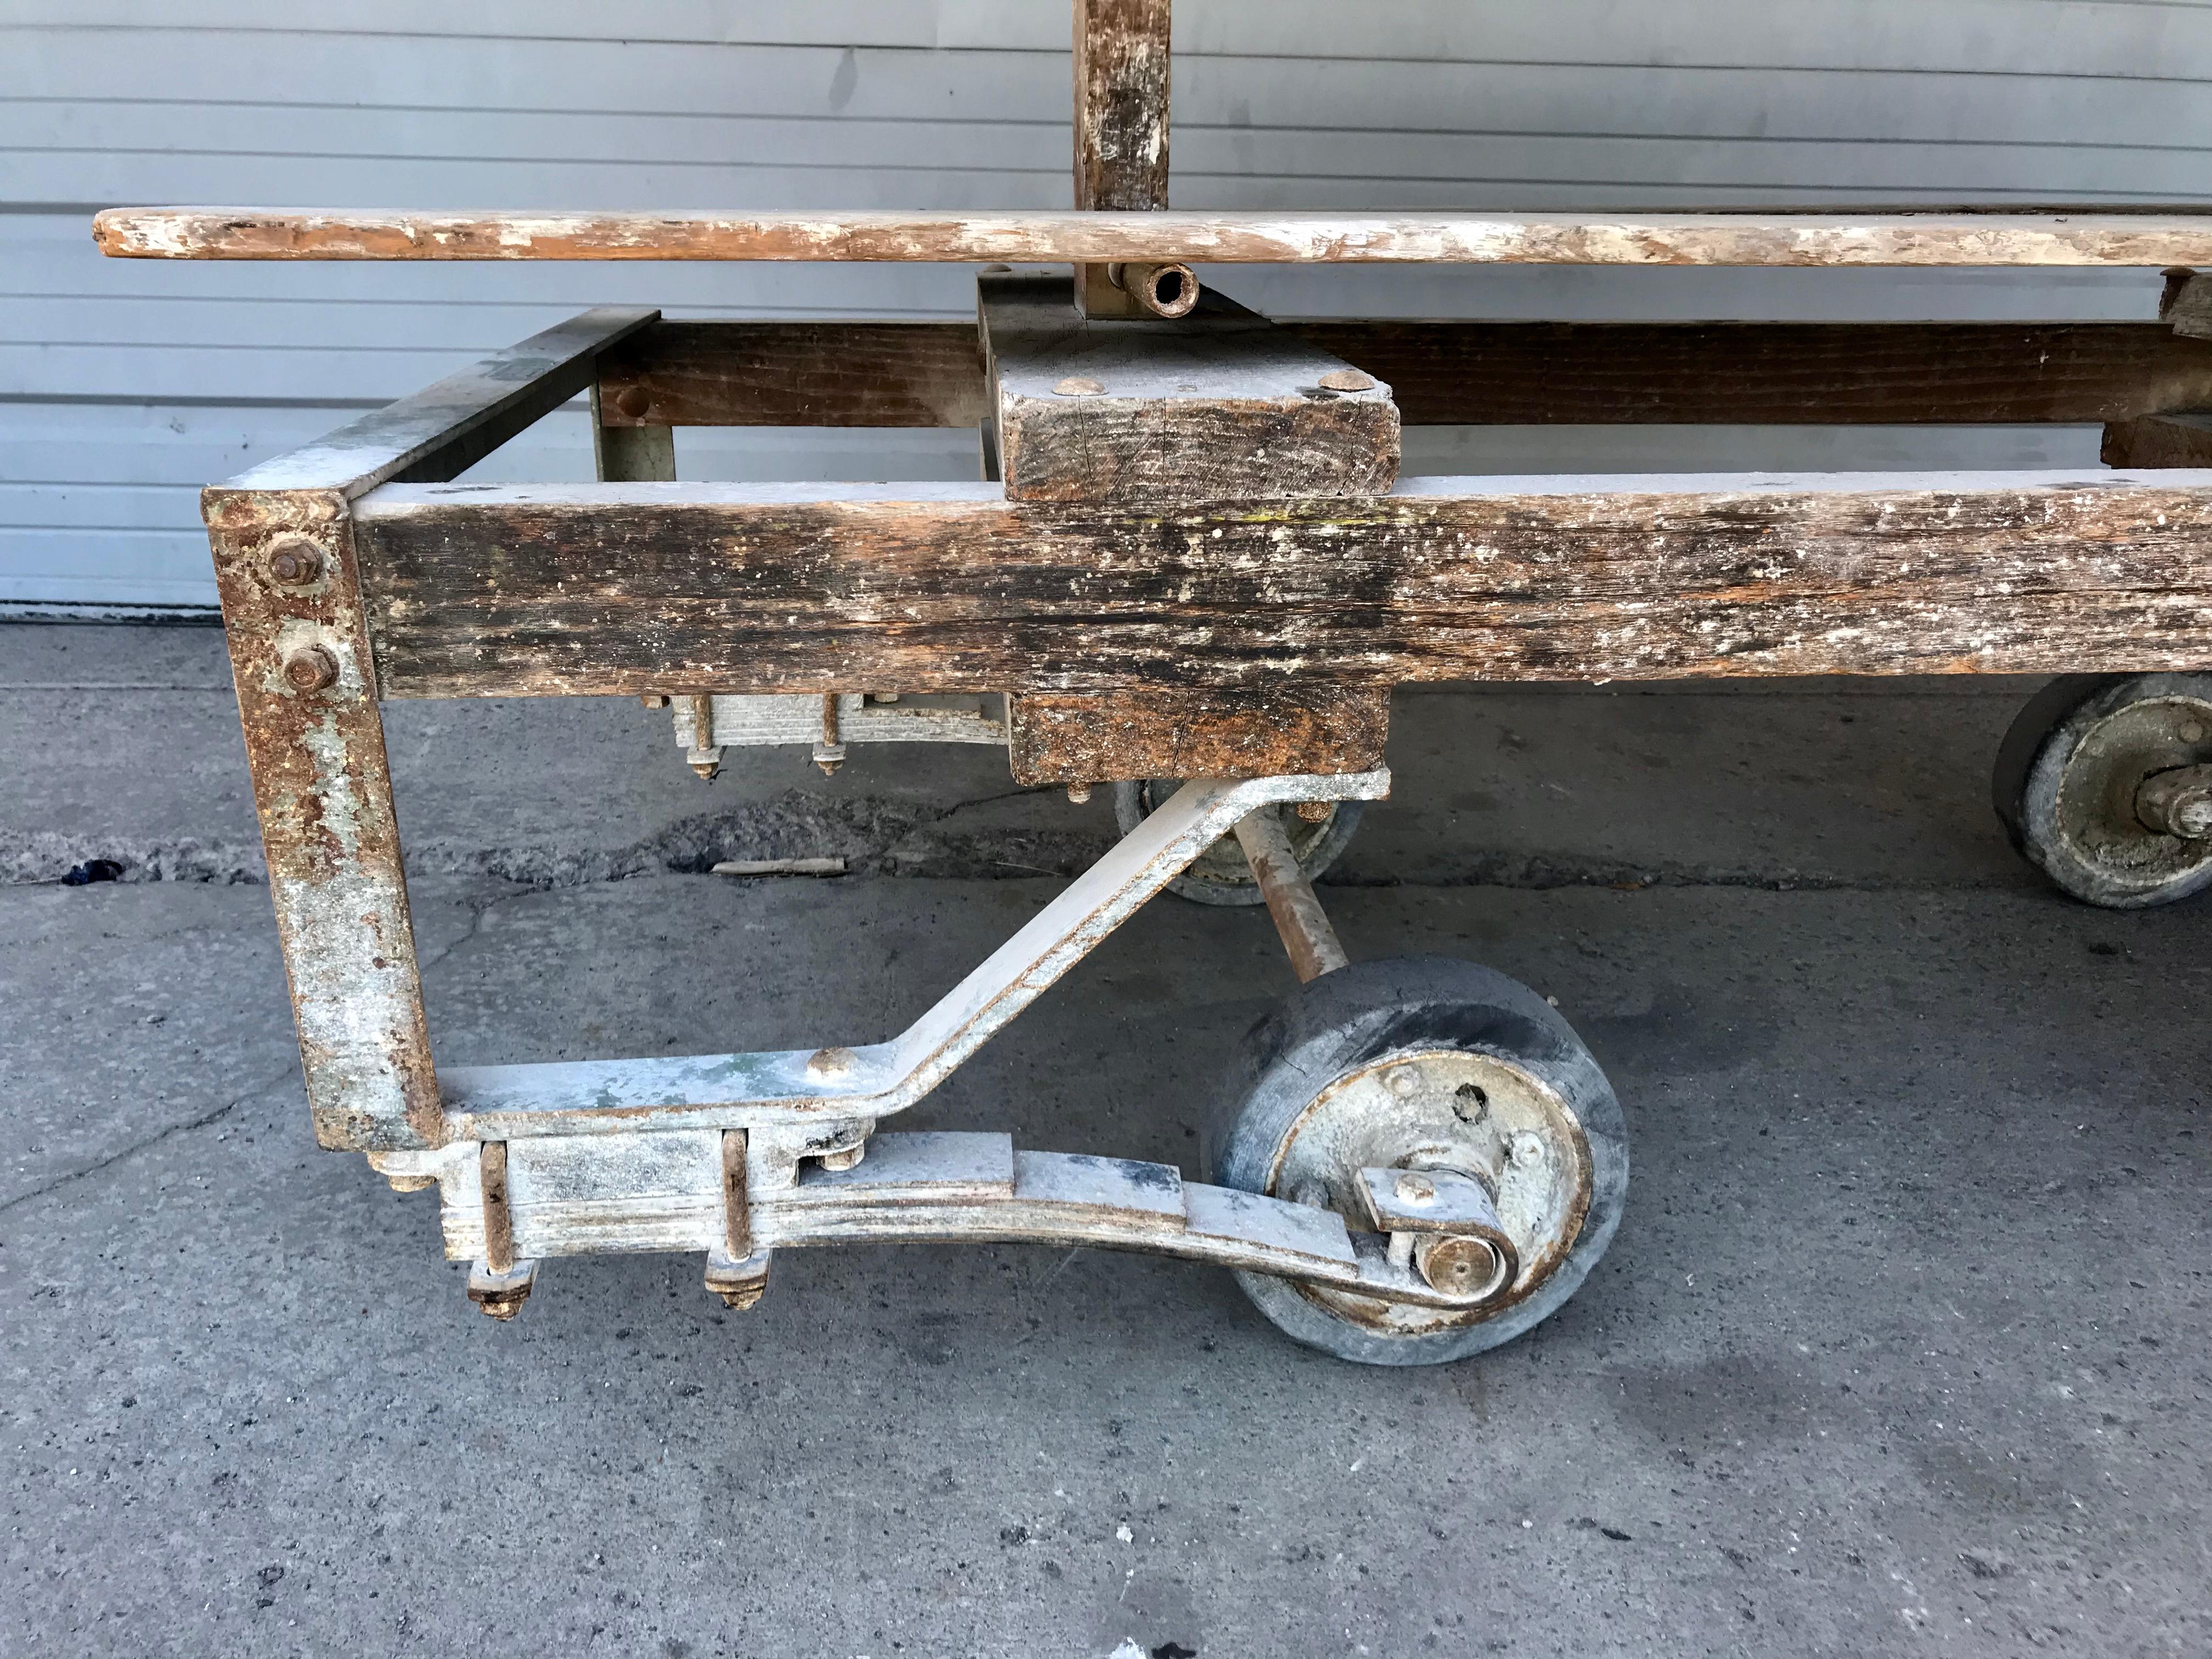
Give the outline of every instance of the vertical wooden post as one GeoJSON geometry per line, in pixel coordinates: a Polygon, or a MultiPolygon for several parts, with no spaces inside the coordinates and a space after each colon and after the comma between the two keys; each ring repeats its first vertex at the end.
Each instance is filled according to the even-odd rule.
{"type": "Polygon", "coordinates": [[[318,1140],[328,1147],[357,1150],[415,1150],[441,1144],[443,1114],[432,1065],[351,523],[345,495],[337,489],[236,489],[215,486],[203,496],[279,933],[296,1016],[308,1102],[318,1140]]]}
{"type": "MultiPolygon", "coordinates": [[[[1170,78],[1170,0],[1073,0],[1074,206],[1079,210],[1160,210],[1169,206],[1169,125],[1170,78]]],[[[1103,265],[1076,265],[1075,294],[1079,307],[1092,317],[1133,317],[1146,314],[1110,280],[1103,265]]]]}

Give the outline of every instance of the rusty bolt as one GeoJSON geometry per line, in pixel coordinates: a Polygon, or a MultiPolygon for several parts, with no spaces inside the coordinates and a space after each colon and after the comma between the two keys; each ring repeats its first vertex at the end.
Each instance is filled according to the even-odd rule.
{"type": "Polygon", "coordinates": [[[305,537],[294,535],[279,538],[270,544],[268,562],[270,574],[276,582],[287,586],[306,586],[317,580],[324,572],[324,557],[321,549],[305,537]]]}
{"type": "Polygon", "coordinates": [[[1095,379],[1084,376],[1070,376],[1056,383],[1053,389],[1057,395],[1073,398],[1091,397],[1103,394],[1105,389],[1103,383],[1095,379]]]}
{"type": "Polygon", "coordinates": [[[1410,1063],[1392,1068],[1385,1076],[1385,1084],[1390,1093],[1401,1098],[1408,1098],[1419,1091],[1422,1079],[1419,1067],[1410,1063]]]}
{"type": "Polygon", "coordinates": [[[769,1284],[764,1274],[757,1280],[725,1287],[718,1285],[715,1290],[727,1309],[735,1311],[748,1311],[756,1307],[763,1298],[769,1284]]]}
{"type": "Polygon", "coordinates": [[[1533,1132],[1524,1131],[1513,1136],[1510,1148],[1510,1157],[1515,1165],[1524,1169],[1534,1167],[1544,1160],[1546,1148],[1542,1138],[1533,1132]]]}
{"type": "Polygon", "coordinates": [[[1087,803],[1091,797],[1091,785],[1086,782],[1068,784],[1066,790],[1067,799],[1073,804],[1080,805],[1087,803]]]}
{"type": "Polygon", "coordinates": [[[1437,1195],[1437,1188],[1431,1177],[1417,1171],[1407,1170],[1399,1174],[1395,1182],[1395,1194],[1402,1202],[1413,1206],[1425,1206],[1433,1202],[1437,1195]]]}
{"type": "Polygon", "coordinates": [[[1304,800],[1296,804],[1296,815],[1300,820],[1310,823],[1324,823],[1331,817],[1336,804],[1330,800],[1304,800]]]}
{"type": "Polygon", "coordinates": [[[1328,371],[1320,377],[1318,384],[1324,390],[1342,392],[1358,392],[1373,389],[1376,384],[1373,379],[1363,372],[1352,368],[1328,371]]]}
{"type": "Polygon", "coordinates": [[[823,1170],[835,1172],[842,1172],[857,1167],[864,1159],[866,1146],[863,1141],[850,1147],[822,1154],[818,1161],[823,1170]]]}
{"type": "Polygon", "coordinates": [[[341,671],[336,657],[326,648],[319,645],[307,645],[286,654],[281,669],[285,682],[297,693],[306,695],[325,690],[337,683],[341,671]]]}

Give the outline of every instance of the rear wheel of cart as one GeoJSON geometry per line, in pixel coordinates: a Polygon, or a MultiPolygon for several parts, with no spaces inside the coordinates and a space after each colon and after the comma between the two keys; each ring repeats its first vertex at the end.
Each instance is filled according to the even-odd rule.
{"type": "MultiPolygon", "coordinates": [[[[1169,890],[1189,901],[1220,906],[1257,906],[1265,899],[1234,835],[1217,840],[1169,885],[1169,890]]],[[[1297,808],[1278,808],[1295,854],[1309,882],[1317,878],[1341,855],[1358,825],[1364,803],[1352,799],[1309,804],[1328,811],[1317,819],[1306,818],[1297,808]]],[[[1115,811],[1120,832],[1126,836],[1182,786],[1182,781],[1157,779],[1117,782],[1115,786],[1115,811]]]]}
{"type": "Polygon", "coordinates": [[[1308,983],[1249,1033],[1205,1121],[1206,1170],[1213,1183],[1340,1212],[1352,1227],[1371,1227],[1358,1205],[1358,1170],[1375,1167],[1448,1170],[1470,1176],[1486,1188],[1518,1258],[1508,1294],[1474,1312],[1422,1308],[1248,1272],[1237,1278],[1260,1312],[1295,1340],[1343,1359],[1376,1364],[1427,1364],[1465,1358],[1524,1333],[1565,1303],[1605,1252],[1620,1221],[1630,1165],[1626,1124],[1617,1097],[1593,1056],[1559,1013],[1528,987],[1480,965],[1449,958],[1401,958],[1350,965],[1308,983]]]}
{"type": "Polygon", "coordinates": [[[1993,778],[1994,805],[2016,849],[2069,895],[2100,907],[2132,909],[2172,902],[2212,884],[2212,675],[2160,674],[2061,677],[2024,706],[2001,745],[1993,778]]]}

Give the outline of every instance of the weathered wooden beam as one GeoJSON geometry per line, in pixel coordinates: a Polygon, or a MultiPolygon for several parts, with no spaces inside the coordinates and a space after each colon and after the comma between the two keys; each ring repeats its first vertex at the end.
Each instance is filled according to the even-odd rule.
{"type": "Polygon", "coordinates": [[[1375,683],[1455,679],[1591,679],[1776,674],[2195,669],[2212,665],[2212,474],[2059,472],[1411,479],[1380,500],[1234,505],[1179,514],[1006,502],[992,485],[798,487],[719,485],[477,488],[386,486],[356,505],[356,522],[381,684],[393,696],[828,690],[855,687],[1062,691],[1255,685],[1288,676],[1375,683]]]}
{"type": "MultiPolygon", "coordinates": [[[[1170,0],[1073,0],[1073,91],[1074,206],[1079,210],[1162,210],[1169,207],[1169,141],[1170,93],[1170,0]]],[[[1074,302],[1087,316],[1133,318],[1145,314],[1135,297],[1115,281],[1107,264],[1079,262],[1073,267],[1074,302]]]]}
{"type": "Polygon", "coordinates": [[[2094,423],[2166,410],[2212,406],[2212,342],[2181,338],[2157,323],[1516,323],[1311,320],[1282,325],[1390,383],[1406,424],[1917,424],[2094,423]]]}
{"type": "Polygon", "coordinates": [[[229,491],[336,490],[349,498],[384,482],[434,483],[449,480],[592,383],[594,359],[605,348],[653,322],[659,313],[649,309],[601,307],[586,313],[483,360],[471,368],[340,428],[317,441],[257,466],[216,488],[229,491]]]}
{"type": "Polygon", "coordinates": [[[1214,295],[1201,310],[1180,320],[1135,322],[1087,318],[1077,309],[1065,275],[985,275],[980,278],[981,332],[1005,491],[1009,500],[1187,507],[1211,501],[1381,495],[1395,478],[1400,453],[1400,425],[1389,386],[1214,295]]]}
{"type": "MultiPolygon", "coordinates": [[[[2160,323],[1587,323],[1286,320],[1278,328],[1389,383],[1404,425],[1594,423],[1857,424],[2103,423],[2142,415],[2212,407],[2212,343],[2179,337],[2160,323]]],[[[987,418],[989,401],[976,331],[971,324],[663,321],[626,338],[601,357],[602,419],[608,425],[967,427],[987,418]]]]}
{"type": "Polygon", "coordinates": [[[607,426],[704,425],[911,428],[974,427],[988,413],[976,331],[972,324],[663,321],[624,339],[599,359],[602,419],[607,426]]]}
{"type": "Polygon", "coordinates": [[[1796,212],[1755,210],[1619,214],[1399,214],[1139,212],[428,212],[167,207],[108,210],[95,217],[94,238],[110,257],[270,259],[653,259],[778,261],[1340,263],[1525,263],[1619,265],[1848,266],[2149,266],[2212,264],[2212,210],[2191,207],[1796,212]]]}

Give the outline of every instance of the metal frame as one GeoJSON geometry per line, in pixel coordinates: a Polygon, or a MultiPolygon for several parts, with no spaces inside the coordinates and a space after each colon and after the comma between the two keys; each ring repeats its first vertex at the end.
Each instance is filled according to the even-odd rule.
{"type": "MultiPolygon", "coordinates": [[[[1188,500],[1030,500],[1005,488],[679,485],[670,431],[679,423],[980,426],[992,480],[1003,427],[997,358],[980,331],[942,325],[663,323],[651,310],[592,310],[204,496],[315,1133],[406,1187],[440,1186],[446,1243],[487,1312],[512,1315],[545,1257],[609,1250],[703,1250],[709,1288],[749,1306],[776,1248],[855,1239],[1031,1239],[1164,1251],[1396,1302],[1470,1312],[1510,1288],[1510,1245],[1476,1182],[1362,1169],[1370,1232],[1328,1211],[1191,1182],[1169,1166],[1016,1151],[1003,1135],[872,1133],[930,1090],[1219,836],[1237,834],[1303,980],[1346,959],[1273,814],[1277,805],[1379,797],[1382,689],[1410,679],[2188,668],[2212,660],[2212,289],[2176,274],[2159,325],[1667,325],[1313,323],[1273,330],[1279,356],[1343,362],[1286,399],[1352,398],[1389,421],[2104,421],[2112,473],[1410,480],[1324,500],[1240,498],[1236,475],[1188,500]],[[801,734],[827,769],[852,742],[914,736],[1020,744],[1020,697],[1061,699],[1053,715],[1079,729],[1097,697],[1146,698],[1155,732],[1198,707],[1223,728],[1265,720],[1317,684],[1336,700],[1297,709],[1331,759],[1189,783],[897,1038],[780,1053],[435,1069],[425,1020],[378,702],[385,696],[626,694],[678,703],[678,741],[708,772],[726,744],[801,734]],[[501,442],[588,392],[602,483],[583,487],[447,487],[501,442]],[[1003,714],[891,714],[858,700],[864,687],[1008,697],[1003,714]],[[1423,1264],[1455,1252],[1455,1290],[1423,1264]]],[[[1089,319],[1177,316],[1148,278],[1177,261],[1390,260],[1765,265],[2212,264],[2212,222],[2202,211],[1395,216],[1170,214],[1166,209],[1168,0],[1076,0],[1076,214],[464,215],[114,210],[96,222],[109,254],[180,258],[1068,260],[1073,303],[1089,319]]],[[[1109,388],[1073,377],[1033,389],[1032,405],[1109,388]]],[[[1143,772],[1062,772],[1072,787],[1143,772]]],[[[1172,264],[1185,312],[1199,278],[1172,264]]]]}

